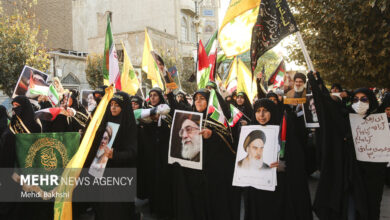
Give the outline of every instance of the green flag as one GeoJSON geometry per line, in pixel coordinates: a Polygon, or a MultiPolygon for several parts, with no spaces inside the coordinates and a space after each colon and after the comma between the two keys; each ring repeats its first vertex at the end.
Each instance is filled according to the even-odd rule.
{"type": "MultiPolygon", "coordinates": [[[[60,177],[62,172],[61,168],[65,168],[67,163],[72,159],[78,148],[80,143],[80,134],[77,132],[66,132],[62,133],[42,133],[20,134],[16,134],[16,151],[18,166],[20,168],[36,168],[34,169],[23,169],[23,172],[30,172],[22,174],[56,174],[60,177]]],[[[51,190],[43,186],[43,190],[51,190]]]]}

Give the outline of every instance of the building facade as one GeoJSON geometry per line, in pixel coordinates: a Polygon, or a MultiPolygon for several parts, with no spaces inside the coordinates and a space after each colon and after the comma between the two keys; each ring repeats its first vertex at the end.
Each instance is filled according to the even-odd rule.
{"type": "MultiPolygon", "coordinates": [[[[187,59],[187,64],[193,62],[193,67],[186,67],[195,70],[195,63],[198,38],[206,43],[208,39],[217,29],[219,0],[93,0],[38,0],[33,9],[36,16],[37,23],[42,30],[47,30],[47,40],[44,45],[49,48],[52,61],[48,72],[52,77],[57,76],[65,83],[65,87],[74,87],[77,83],[79,89],[88,88],[85,71],[86,65],[86,56],[93,53],[102,54],[104,49],[104,43],[107,24],[107,16],[111,17],[111,27],[114,38],[114,42],[119,55],[123,54],[122,41],[135,68],[139,69],[141,64],[145,34],[145,30],[147,30],[155,50],[166,57],[173,57],[177,60],[187,59]]],[[[11,2],[5,2],[4,7],[5,9],[14,7],[11,2]]]]}

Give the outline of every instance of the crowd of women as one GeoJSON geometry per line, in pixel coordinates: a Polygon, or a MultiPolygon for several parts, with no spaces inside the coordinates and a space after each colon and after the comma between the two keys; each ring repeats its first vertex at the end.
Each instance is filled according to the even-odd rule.
{"type": "MultiPolygon", "coordinates": [[[[174,96],[173,91],[154,88],[149,91],[149,100],[145,101],[139,96],[131,96],[118,90],[109,102],[84,166],[88,169],[97,152],[108,122],[120,123],[120,127],[111,150],[107,150],[103,153],[109,158],[106,168],[137,167],[137,198],[148,201],[150,212],[158,219],[199,220],[239,220],[242,214],[247,220],[272,219],[305,220],[313,219],[313,212],[321,219],[343,219],[372,220],[379,219],[382,196],[385,183],[389,184],[389,170],[386,163],[375,163],[358,161],[355,154],[348,114],[355,113],[362,115],[385,112],[390,120],[390,93],[384,94],[380,106],[373,90],[361,88],[341,98],[332,95],[325,86],[318,73],[309,72],[307,75],[315,101],[320,127],[315,129],[306,129],[304,118],[298,114],[299,106],[283,104],[283,95],[259,90],[257,98],[252,105],[244,91],[224,97],[217,92],[217,97],[226,118],[231,117],[229,104],[235,105],[245,116],[232,128],[226,127],[206,116],[209,96],[212,89],[218,90],[216,83],[209,82],[206,88],[196,91],[192,96],[192,105],[182,91],[174,96]],[[280,125],[281,129],[283,122],[286,127],[286,143],[279,156],[279,161],[271,166],[277,168],[277,185],[275,191],[266,191],[249,187],[243,188],[232,186],[232,181],[238,141],[241,127],[247,125],[280,125]],[[203,136],[203,170],[196,170],[183,167],[178,164],[168,164],[169,140],[173,115],[175,110],[192,111],[202,113],[205,119],[203,128],[199,135],[203,136]],[[149,122],[138,120],[134,115],[134,110],[144,108],[155,108],[162,104],[168,104],[171,112],[163,117],[154,111],[149,122]],[[308,178],[316,169],[321,173],[312,204],[309,190],[308,178]]],[[[41,121],[34,117],[34,110],[28,99],[21,95],[12,100],[13,113],[8,126],[4,108],[0,108],[1,117],[0,168],[12,168],[16,165],[15,133],[63,132],[74,131],[83,133],[88,126],[91,116],[78,101],[78,91],[72,91],[70,99],[62,102],[65,111],[53,121],[41,121]]],[[[73,203],[73,215],[76,220],[87,210],[92,208],[96,219],[137,219],[134,203],[73,203]]],[[[0,203],[0,219],[51,219],[53,204],[0,203]]],[[[93,93],[98,104],[106,92],[103,85],[93,93]]],[[[51,106],[42,101],[41,108],[51,106]]],[[[300,82],[307,77],[301,73],[300,82]]],[[[81,189],[75,189],[74,197],[81,189]]]]}

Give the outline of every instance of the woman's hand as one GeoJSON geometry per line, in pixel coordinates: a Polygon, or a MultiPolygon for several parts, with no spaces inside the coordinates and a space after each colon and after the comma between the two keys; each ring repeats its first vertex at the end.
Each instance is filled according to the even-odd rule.
{"type": "Polygon", "coordinates": [[[279,161],[275,161],[277,162],[274,162],[270,164],[270,168],[274,168],[279,166],[279,161]]]}
{"type": "Polygon", "coordinates": [[[209,139],[211,137],[212,133],[212,131],[210,129],[206,128],[203,129],[203,130],[199,132],[200,136],[201,134],[204,139],[209,139]]]}
{"type": "Polygon", "coordinates": [[[109,148],[106,146],[104,149],[104,154],[107,158],[112,159],[113,155],[113,150],[109,148]]]}
{"type": "Polygon", "coordinates": [[[241,122],[240,122],[242,126],[244,126],[248,124],[246,120],[241,120],[241,122]]]}

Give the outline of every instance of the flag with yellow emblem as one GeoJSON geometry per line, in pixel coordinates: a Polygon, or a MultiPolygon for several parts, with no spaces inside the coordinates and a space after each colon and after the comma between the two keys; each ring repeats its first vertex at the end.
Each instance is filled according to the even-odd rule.
{"type": "Polygon", "coordinates": [[[136,95],[137,92],[140,86],[139,87],[139,82],[132,65],[124,45],[121,41],[122,45],[124,54],[124,58],[122,71],[121,78],[121,83],[122,91],[123,91],[131,95],[136,95]]]}

